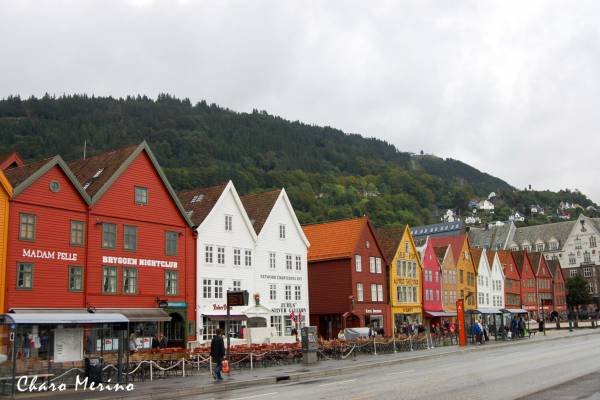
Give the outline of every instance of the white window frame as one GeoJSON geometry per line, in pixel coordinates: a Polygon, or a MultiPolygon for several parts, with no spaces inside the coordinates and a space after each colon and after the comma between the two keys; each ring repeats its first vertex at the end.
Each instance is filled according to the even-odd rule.
{"type": "Polygon", "coordinates": [[[370,273],[375,273],[376,271],[375,261],[375,257],[374,256],[370,256],[369,259],[370,269],[370,273]]]}
{"type": "Polygon", "coordinates": [[[232,231],[232,215],[226,214],[225,213],[224,219],[225,231],[230,232],[232,231]]]}
{"type": "Polygon", "coordinates": [[[371,302],[377,302],[377,284],[371,284],[371,302]]]}
{"type": "Polygon", "coordinates": [[[274,252],[270,252],[269,255],[269,263],[270,269],[276,269],[276,253],[274,252]]]}
{"type": "Polygon", "coordinates": [[[362,257],[360,254],[356,254],[355,257],[355,271],[358,272],[362,272],[362,257]]]}
{"type": "Polygon", "coordinates": [[[364,300],[364,287],[362,283],[357,283],[357,301],[359,302],[363,302],[364,300]]]}

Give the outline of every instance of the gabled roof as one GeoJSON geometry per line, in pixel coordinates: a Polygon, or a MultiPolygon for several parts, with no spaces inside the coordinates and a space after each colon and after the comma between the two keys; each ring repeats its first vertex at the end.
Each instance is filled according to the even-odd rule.
{"type": "Polygon", "coordinates": [[[271,191],[247,195],[240,198],[258,236],[260,233],[276,202],[280,194],[282,189],[276,189],[271,191]]]}
{"type": "Polygon", "coordinates": [[[2,154],[0,156],[0,170],[8,170],[11,166],[16,167],[21,167],[25,164],[18,152],[14,151],[13,152],[2,154]]]}
{"type": "MultiPolygon", "coordinates": [[[[366,225],[373,232],[367,217],[360,217],[351,219],[311,224],[302,226],[305,234],[311,245],[308,252],[308,261],[321,261],[352,257],[354,251],[357,246],[361,234],[366,225]]],[[[382,251],[376,239],[374,244],[382,251]]]]}
{"type": "Polygon", "coordinates": [[[139,145],[130,146],[105,152],[94,156],[69,162],[69,165],[75,175],[92,199],[100,192],[128,159],[135,152],[139,145]]]}
{"type": "MultiPolygon", "coordinates": [[[[523,275],[523,269],[525,261],[528,257],[526,251],[521,250],[519,251],[512,251],[512,254],[514,259],[516,263],[516,266],[520,276],[522,277],[523,275]]],[[[531,261],[530,264],[531,266],[531,261]]]]}
{"type": "Polygon", "coordinates": [[[551,259],[546,261],[547,263],[548,268],[553,277],[556,278],[556,274],[560,274],[562,279],[563,280],[564,280],[564,276],[562,274],[562,269],[560,265],[560,263],[558,259],[551,259]]]}
{"type": "Polygon", "coordinates": [[[486,228],[482,228],[470,227],[468,234],[470,243],[472,247],[477,247],[493,249],[507,249],[514,237],[516,229],[514,224],[511,220],[509,223],[499,226],[490,226],[486,228]]]}
{"type": "Polygon", "coordinates": [[[399,225],[401,226],[396,226],[379,228],[375,228],[375,234],[378,242],[383,253],[384,257],[388,263],[391,263],[399,247],[404,233],[406,229],[406,225],[399,225]]]}
{"type": "Polygon", "coordinates": [[[489,266],[492,268],[496,252],[497,251],[488,250],[486,253],[487,258],[489,266]]]}
{"type": "Polygon", "coordinates": [[[533,246],[536,242],[541,241],[547,243],[552,239],[558,240],[560,249],[562,249],[576,222],[577,221],[567,221],[561,222],[540,225],[523,227],[517,228],[514,237],[514,242],[520,245],[525,242],[529,243],[533,246]]]}
{"type": "Polygon", "coordinates": [[[52,168],[56,166],[60,168],[83,198],[85,202],[89,204],[90,198],[80,185],[77,179],[63,159],[58,155],[51,158],[44,159],[21,166],[9,169],[4,172],[5,176],[10,183],[13,189],[13,196],[17,196],[30,186],[52,168]]]}
{"type": "Polygon", "coordinates": [[[471,248],[471,255],[473,260],[473,264],[476,266],[477,270],[478,270],[483,252],[483,250],[478,248],[471,248]]]}
{"type": "Polygon", "coordinates": [[[433,249],[436,256],[437,257],[440,264],[440,266],[443,262],[448,250],[449,246],[443,246],[435,247],[434,245],[433,249]]]}
{"type": "Polygon", "coordinates": [[[183,191],[178,193],[178,196],[183,206],[193,222],[195,226],[199,226],[208,215],[213,208],[227,186],[227,183],[204,188],[196,188],[183,191]]]}
{"type": "Polygon", "coordinates": [[[520,276],[519,267],[515,264],[518,264],[514,257],[513,256],[513,252],[509,250],[499,250],[497,253],[501,264],[506,265],[507,265],[513,261],[516,267],[515,269],[520,276]]]}
{"type": "Polygon", "coordinates": [[[536,277],[538,273],[541,265],[542,259],[543,258],[541,253],[539,252],[530,252],[528,255],[536,277]]]}
{"type": "Polygon", "coordinates": [[[434,247],[451,246],[454,260],[455,264],[458,264],[466,236],[464,233],[460,235],[450,236],[434,236],[430,238],[434,247]]]}
{"type": "Polygon", "coordinates": [[[142,152],[146,153],[162,182],[186,223],[192,228],[193,223],[187,214],[180,201],[147,143],[144,141],[138,145],[133,145],[99,154],[85,159],[73,161],[69,164],[75,175],[86,192],[90,195],[92,205],[98,201],[116,180],[120,177],[142,152]]]}

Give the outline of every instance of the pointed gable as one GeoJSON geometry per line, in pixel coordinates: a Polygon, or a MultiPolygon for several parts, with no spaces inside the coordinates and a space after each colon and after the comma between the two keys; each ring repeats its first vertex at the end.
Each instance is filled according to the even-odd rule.
{"type": "Polygon", "coordinates": [[[227,182],[223,184],[204,188],[197,188],[184,191],[178,193],[178,196],[184,208],[190,217],[195,226],[199,226],[205,219],[213,208],[227,186],[227,182]]]}
{"type": "Polygon", "coordinates": [[[433,249],[436,256],[437,257],[440,264],[443,264],[443,262],[445,258],[449,248],[449,246],[445,246],[435,247],[434,245],[433,249]]]}
{"type": "Polygon", "coordinates": [[[25,164],[18,152],[13,152],[0,155],[0,170],[4,171],[8,169],[12,169],[12,168],[24,166],[25,164]]]}
{"type": "MultiPolygon", "coordinates": [[[[508,278],[511,274],[510,265],[513,265],[512,272],[516,276],[516,278],[520,279],[519,269],[518,269],[516,260],[514,259],[512,251],[508,250],[499,250],[497,253],[501,264],[503,267],[506,266],[506,268],[503,272],[508,278]]],[[[515,276],[511,276],[514,278],[515,276]]]]}
{"type": "Polygon", "coordinates": [[[564,281],[564,277],[562,271],[559,260],[557,259],[550,259],[552,260],[547,260],[547,265],[549,270],[551,274],[554,279],[560,281],[564,281]]]}
{"type": "Polygon", "coordinates": [[[471,250],[471,254],[473,261],[474,265],[478,266],[477,267],[478,270],[479,268],[480,262],[483,254],[483,250],[478,248],[472,248],[471,250]]]}
{"type": "Polygon", "coordinates": [[[375,228],[375,235],[381,249],[386,260],[388,264],[391,263],[397,252],[407,227],[406,225],[397,226],[380,228],[375,228]]]}
{"type": "Polygon", "coordinates": [[[346,258],[350,258],[355,250],[359,239],[364,229],[370,226],[367,217],[361,217],[352,219],[304,225],[302,227],[307,238],[311,245],[308,251],[308,261],[319,261],[346,258]]]}
{"type": "Polygon", "coordinates": [[[517,269],[519,273],[520,276],[523,277],[524,271],[525,266],[528,265],[532,272],[533,274],[533,268],[527,252],[528,251],[521,250],[519,251],[513,251],[512,253],[516,263],[517,269]]]}
{"type": "Polygon", "coordinates": [[[257,235],[260,233],[276,202],[281,192],[281,188],[276,190],[242,196],[241,199],[243,205],[253,225],[257,235]]]}
{"type": "Polygon", "coordinates": [[[465,233],[460,235],[450,236],[431,237],[432,244],[434,247],[451,246],[452,250],[452,254],[454,259],[454,263],[458,265],[466,237],[465,233]]]}

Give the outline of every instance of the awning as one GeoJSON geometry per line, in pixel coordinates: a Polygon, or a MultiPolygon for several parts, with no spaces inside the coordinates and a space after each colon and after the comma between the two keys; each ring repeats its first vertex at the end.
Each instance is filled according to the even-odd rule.
{"type": "MultiPolygon", "coordinates": [[[[225,314],[221,314],[217,315],[205,315],[208,319],[212,320],[225,321],[227,320],[227,315],[225,314]]],[[[242,321],[247,320],[247,316],[243,315],[230,315],[230,320],[233,321],[242,321]]]]}
{"type": "Polygon", "coordinates": [[[97,314],[109,314],[116,313],[124,315],[130,322],[167,322],[171,321],[171,317],[162,309],[158,308],[120,308],[118,309],[96,309],[95,312],[97,314]]]}
{"type": "Polygon", "coordinates": [[[424,311],[424,313],[430,317],[434,318],[437,317],[455,317],[457,316],[456,312],[436,311],[424,311]]]}
{"type": "Polygon", "coordinates": [[[0,318],[4,321],[17,324],[85,324],[108,323],[127,323],[129,320],[123,315],[118,313],[104,314],[97,314],[85,312],[73,312],[69,313],[65,312],[27,312],[23,313],[17,313],[1,314],[0,318]]]}
{"type": "Polygon", "coordinates": [[[481,314],[500,314],[503,312],[498,308],[484,307],[486,308],[478,308],[477,311],[481,314]]]}
{"type": "Polygon", "coordinates": [[[528,314],[528,311],[523,309],[501,309],[500,311],[504,313],[517,314],[528,314]]]}

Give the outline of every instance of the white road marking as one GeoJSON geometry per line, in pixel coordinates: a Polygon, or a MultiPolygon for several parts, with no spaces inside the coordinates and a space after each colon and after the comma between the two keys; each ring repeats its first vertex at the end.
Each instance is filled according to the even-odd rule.
{"type": "Polygon", "coordinates": [[[255,395],[243,397],[240,397],[232,399],[230,400],[237,400],[250,399],[254,399],[254,398],[270,396],[277,394],[279,392],[269,392],[271,393],[267,393],[255,395]]]}
{"type": "Polygon", "coordinates": [[[386,375],[396,375],[410,373],[415,371],[413,370],[407,370],[405,371],[393,372],[386,375]]]}
{"type": "Polygon", "coordinates": [[[346,383],[350,383],[356,381],[356,379],[350,379],[352,380],[347,380],[335,382],[324,384],[319,385],[319,387],[324,387],[329,386],[342,384],[346,383]]]}

